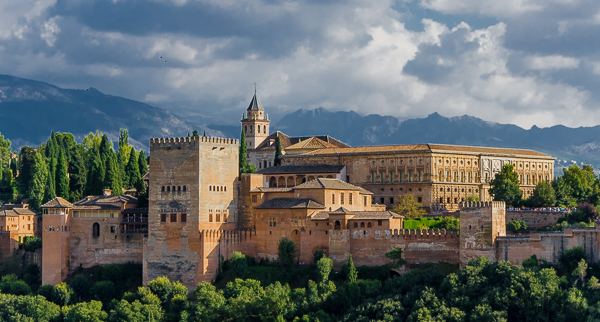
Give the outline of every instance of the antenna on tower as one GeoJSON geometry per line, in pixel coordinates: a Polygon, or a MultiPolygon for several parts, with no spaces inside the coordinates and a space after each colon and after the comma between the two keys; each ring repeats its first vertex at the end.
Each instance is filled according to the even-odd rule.
{"type": "Polygon", "coordinates": [[[258,83],[254,82],[254,93],[256,96],[257,88],[257,84],[258,83]]]}

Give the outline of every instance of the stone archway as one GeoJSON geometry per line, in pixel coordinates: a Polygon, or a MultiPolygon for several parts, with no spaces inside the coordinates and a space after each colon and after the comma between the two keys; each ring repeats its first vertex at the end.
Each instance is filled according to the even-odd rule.
{"type": "Polygon", "coordinates": [[[277,187],[277,179],[275,177],[271,177],[269,180],[269,187],[277,187]]]}

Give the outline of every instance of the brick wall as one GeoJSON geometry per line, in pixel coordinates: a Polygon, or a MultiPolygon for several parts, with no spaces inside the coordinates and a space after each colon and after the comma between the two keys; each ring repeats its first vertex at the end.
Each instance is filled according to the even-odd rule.
{"type": "Polygon", "coordinates": [[[525,221],[529,229],[535,230],[542,227],[556,225],[559,218],[563,217],[565,213],[556,212],[534,211],[506,211],[506,223],[509,223],[511,221],[525,221]]]}

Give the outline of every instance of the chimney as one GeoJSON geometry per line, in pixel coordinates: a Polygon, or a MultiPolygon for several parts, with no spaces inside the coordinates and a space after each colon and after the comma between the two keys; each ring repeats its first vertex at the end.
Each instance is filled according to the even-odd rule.
{"type": "Polygon", "coordinates": [[[104,189],[104,194],[102,195],[106,196],[110,196],[112,191],[110,190],[112,189],[104,189]]]}

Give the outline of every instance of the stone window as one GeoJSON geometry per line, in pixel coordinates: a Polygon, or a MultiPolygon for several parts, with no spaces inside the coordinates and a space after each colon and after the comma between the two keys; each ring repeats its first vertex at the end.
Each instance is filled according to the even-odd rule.
{"type": "Polygon", "coordinates": [[[352,205],[353,203],[353,194],[351,193],[349,193],[349,204],[352,205]]]}
{"type": "Polygon", "coordinates": [[[264,125],[263,128],[263,133],[267,134],[266,125],[264,125]]]}
{"type": "Polygon", "coordinates": [[[392,197],[390,197],[390,204],[394,205],[393,204],[394,202],[394,198],[392,197]]]}
{"type": "Polygon", "coordinates": [[[462,170],[459,174],[459,178],[460,182],[464,182],[464,176],[462,170]]]}
{"type": "Polygon", "coordinates": [[[272,227],[276,227],[276,217],[270,217],[269,220],[269,226],[272,227]]]}
{"type": "Polygon", "coordinates": [[[110,232],[113,233],[115,233],[116,229],[115,226],[111,226],[110,228],[110,232]]]}
{"type": "Polygon", "coordinates": [[[223,187],[225,192],[227,191],[227,187],[225,186],[223,187]]]}
{"type": "Polygon", "coordinates": [[[257,195],[252,195],[252,202],[255,203],[257,202],[257,195]]]}
{"type": "Polygon", "coordinates": [[[222,214],[218,213],[216,215],[216,220],[214,221],[219,222],[221,221],[221,215],[222,214]]]}
{"type": "MultiPolygon", "coordinates": [[[[94,238],[98,238],[100,235],[100,227],[99,223],[95,222],[96,223],[93,223],[92,231],[93,235],[94,238]]],[[[52,231],[53,229],[55,227],[52,227],[52,231]]]]}
{"type": "Polygon", "coordinates": [[[171,213],[170,216],[170,222],[172,223],[177,222],[177,214],[175,213],[171,213]]]}
{"type": "Polygon", "coordinates": [[[380,179],[381,183],[385,183],[385,174],[386,173],[382,172],[380,174],[380,179]]]}
{"type": "Polygon", "coordinates": [[[181,213],[180,216],[180,222],[182,223],[186,223],[187,221],[187,214],[185,213],[181,213]]]}
{"type": "Polygon", "coordinates": [[[367,228],[372,228],[372,223],[370,222],[367,223],[367,228]]]}
{"type": "Polygon", "coordinates": [[[344,193],[341,193],[340,196],[340,202],[343,206],[344,202],[344,193]]]}
{"type": "Polygon", "coordinates": [[[385,201],[383,197],[381,197],[380,200],[380,202],[382,205],[385,204],[385,201]]]}
{"type": "Polygon", "coordinates": [[[422,197],[417,197],[417,201],[420,203],[422,203],[422,197]]]}
{"type": "Polygon", "coordinates": [[[405,172],[401,171],[399,173],[399,182],[403,182],[404,178],[404,173],[405,172]]]}
{"type": "Polygon", "coordinates": [[[331,195],[331,203],[334,204],[335,204],[335,195],[333,192],[331,195]]]}
{"type": "Polygon", "coordinates": [[[378,220],[378,226],[382,226],[382,220],[378,220]]]}
{"type": "Polygon", "coordinates": [[[358,228],[358,223],[356,222],[353,223],[353,228],[358,228]]]}
{"type": "Polygon", "coordinates": [[[162,186],[161,188],[161,192],[165,192],[165,186],[162,186]]]}
{"type": "Polygon", "coordinates": [[[394,182],[395,179],[394,176],[395,173],[393,171],[391,172],[390,173],[390,182],[394,182]]]}
{"type": "Polygon", "coordinates": [[[447,197],[447,203],[451,203],[451,201],[450,197],[447,197]]]}
{"type": "MultiPolygon", "coordinates": [[[[336,220],[334,223],[334,230],[340,230],[341,228],[341,224],[339,220],[336,220]]],[[[296,231],[297,233],[297,230],[296,231]]]]}
{"type": "Polygon", "coordinates": [[[167,192],[170,192],[170,186],[167,186],[167,192]]]}
{"type": "Polygon", "coordinates": [[[448,182],[449,180],[449,171],[445,171],[445,181],[448,182]]]}
{"type": "Polygon", "coordinates": [[[409,175],[408,179],[410,179],[407,181],[412,182],[414,178],[413,177],[413,172],[411,171],[409,171],[409,175]]]}
{"type": "Polygon", "coordinates": [[[442,171],[439,171],[438,174],[438,181],[442,181],[442,171]]]}
{"type": "Polygon", "coordinates": [[[418,176],[419,174],[418,181],[421,181],[419,182],[423,181],[423,171],[419,171],[418,176]]]}
{"type": "Polygon", "coordinates": [[[412,192],[412,188],[409,188],[409,192],[412,192]]]}
{"type": "Polygon", "coordinates": [[[442,188],[440,188],[440,192],[443,192],[445,190],[442,188]]]}
{"type": "Polygon", "coordinates": [[[174,185],[172,188],[173,193],[174,192],[176,191],[176,187],[174,185]]]}
{"type": "Polygon", "coordinates": [[[177,192],[181,192],[181,186],[178,186],[177,188],[177,192]]]}
{"type": "Polygon", "coordinates": [[[261,133],[260,126],[259,124],[257,127],[257,133],[261,133]]]}
{"type": "Polygon", "coordinates": [[[364,228],[365,227],[365,223],[363,222],[360,223],[360,228],[364,228]]]}
{"type": "Polygon", "coordinates": [[[253,127],[252,129],[252,125],[250,125],[250,133],[252,133],[253,127]]]}
{"type": "Polygon", "coordinates": [[[183,192],[186,192],[187,190],[187,188],[184,184],[183,188],[183,192]]]}
{"type": "Polygon", "coordinates": [[[209,213],[209,222],[213,222],[213,214],[211,213],[209,213]]]}
{"type": "Polygon", "coordinates": [[[167,219],[167,214],[163,214],[165,213],[161,214],[160,215],[160,222],[162,223],[166,223],[167,219]]]}
{"type": "Polygon", "coordinates": [[[363,197],[364,201],[364,204],[366,207],[367,203],[367,196],[365,196],[363,197]]]}
{"type": "Polygon", "coordinates": [[[439,199],[439,203],[443,203],[443,197],[440,197],[439,199]]]}

